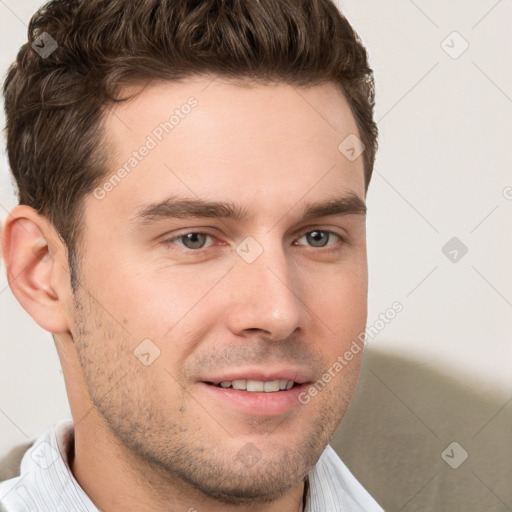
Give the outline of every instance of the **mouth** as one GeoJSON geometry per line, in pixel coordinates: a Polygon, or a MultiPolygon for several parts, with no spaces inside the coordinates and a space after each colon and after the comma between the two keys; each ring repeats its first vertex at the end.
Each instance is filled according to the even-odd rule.
{"type": "Polygon", "coordinates": [[[264,417],[273,417],[288,413],[302,405],[299,399],[301,393],[305,391],[311,382],[309,371],[297,371],[288,369],[283,371],[270,371],[266,374],[262,371],[233,372],[231,375],[227,374],[213,378],[209,378],[199,382],[199,388],[207,397],[208,402],[219,404],[219,412],[231,411],[244,415],[264,417]]]}
{"type": "Polygon", "coordinates": [[[264,381],[249,379],[237,379],[232,381],[226,380],[218,383],[210,382],[205,382],[206,384],[225,389],[229,389],[240,390],[250,392],[255,392],[274,393],[289,390],[296,386],[301,385],[293,380],[283,379],[277,379],[269,381],[264,381]]]}

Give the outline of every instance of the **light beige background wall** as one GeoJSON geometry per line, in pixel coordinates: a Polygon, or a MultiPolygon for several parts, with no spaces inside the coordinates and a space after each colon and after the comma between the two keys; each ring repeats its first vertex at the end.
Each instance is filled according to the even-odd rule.
{"type": "MultiPolygon", "coordinates": [[[[377,118],[381,133],[379,154],[368,198],[368,230],[370,279],[368,324],[376,327],[379,333],[370,339],[369,349],[409,357],[494,399],[502,411],[512,406],[512,171],[512,2],[508,0],[345,0],[339,4],[368,47],[377,82],[377,118]],[[397,300],[405,309],[381,329],[377,319],[397,300]]],[[[62,376],[51,336],[36,326],[11,295],[2,269],[0,284],[0,454],[14,444],[32,438],[69,413],[62,376]]],[[[26,40],[26,24],[40,1],[0,0],[0,71],[3,76],[18,47],[26,40]]],[[[15,202],[3,146],[0,158],[0,218],[4,218],[15,202]]]]}

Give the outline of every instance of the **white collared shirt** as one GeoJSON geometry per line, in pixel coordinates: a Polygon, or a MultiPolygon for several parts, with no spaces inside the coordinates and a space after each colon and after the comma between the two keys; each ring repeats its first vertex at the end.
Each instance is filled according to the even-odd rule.
{"type": "MultiPolygon", "coordinates": [[[[73,420],[65,419],[39,436],[23,456],[19,476],[0,483],[0,512],[99,512],[96,507],[74,478],[68,463],[68,452],[74,437],[73,420]]],[[[328,445],[317,463],[308,475],[309,487],[305,512],[382,512],[383,510],[355,478],[330,446],[328,445]]]]}

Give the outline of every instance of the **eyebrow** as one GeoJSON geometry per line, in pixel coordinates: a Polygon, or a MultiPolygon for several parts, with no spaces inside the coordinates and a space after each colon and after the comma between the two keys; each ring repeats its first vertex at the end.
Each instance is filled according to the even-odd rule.
{"type": "MultiPolygon", "coordinates": [[[[188,218],[209,218],[228,219],[243,221],[250,218],[248,210],[242,206],[231,202],[221,202],[198,199],[170,197],[160,202],[145,205],[137,210],[132,220],[146,224],[163,219],[175,218],[179,219],[188,218]]],[[[337,197],[321,202],[306,203],[302,211],[300,221],[304,221],[319,217],[332,216],[342,216],[352,214],[365,215],[367,209],[363,200],[357,195],[351,193],[345,196],[337,197]]]]}

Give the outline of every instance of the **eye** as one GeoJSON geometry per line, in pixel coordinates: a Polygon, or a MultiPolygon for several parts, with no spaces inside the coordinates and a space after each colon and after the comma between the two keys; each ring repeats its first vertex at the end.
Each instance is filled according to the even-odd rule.
{"type": "Polygon", "coordinates": [[[325,230],[314,230],[304,234],[298,241],[298,242],[304,238],[306,239],[307,243],[313,247],[320,248],[325,247],[329,245],[334,245],[337,243],[329,244],[329,243],[333,237],[339,241],[343,241],[341,236],[331,231],[325,230]]]}
{"type": "Polygon", "coordinates": [[[210,235],[205,233],[197,232],[191,232],[185,234],[176,236],[167,240],[166,239],[166,243],[174,243],[178,241],[183,243],[177,245],[181,245],[187,249],[195,250],[205,248],[206,240],[209,238],[214,238],[210,235]]]}
{"type": "MultiPolygon", "coordinates": [[[[306,239],[306,244],[307,244],[314,248],[321,248],[334,246],[345,240],[340,235],[330,230],[313,230],[306,233],[293,244],[302,245],[301,240],[306,239]]],[[[192,251],[198,251],[202,249],[206,249],[211,244],[207,245],[208,238],[213,240],[214,236],[203,232],[190,232],[175,236],[164,241],[167,244],[175,244],[192,251]]]]}

